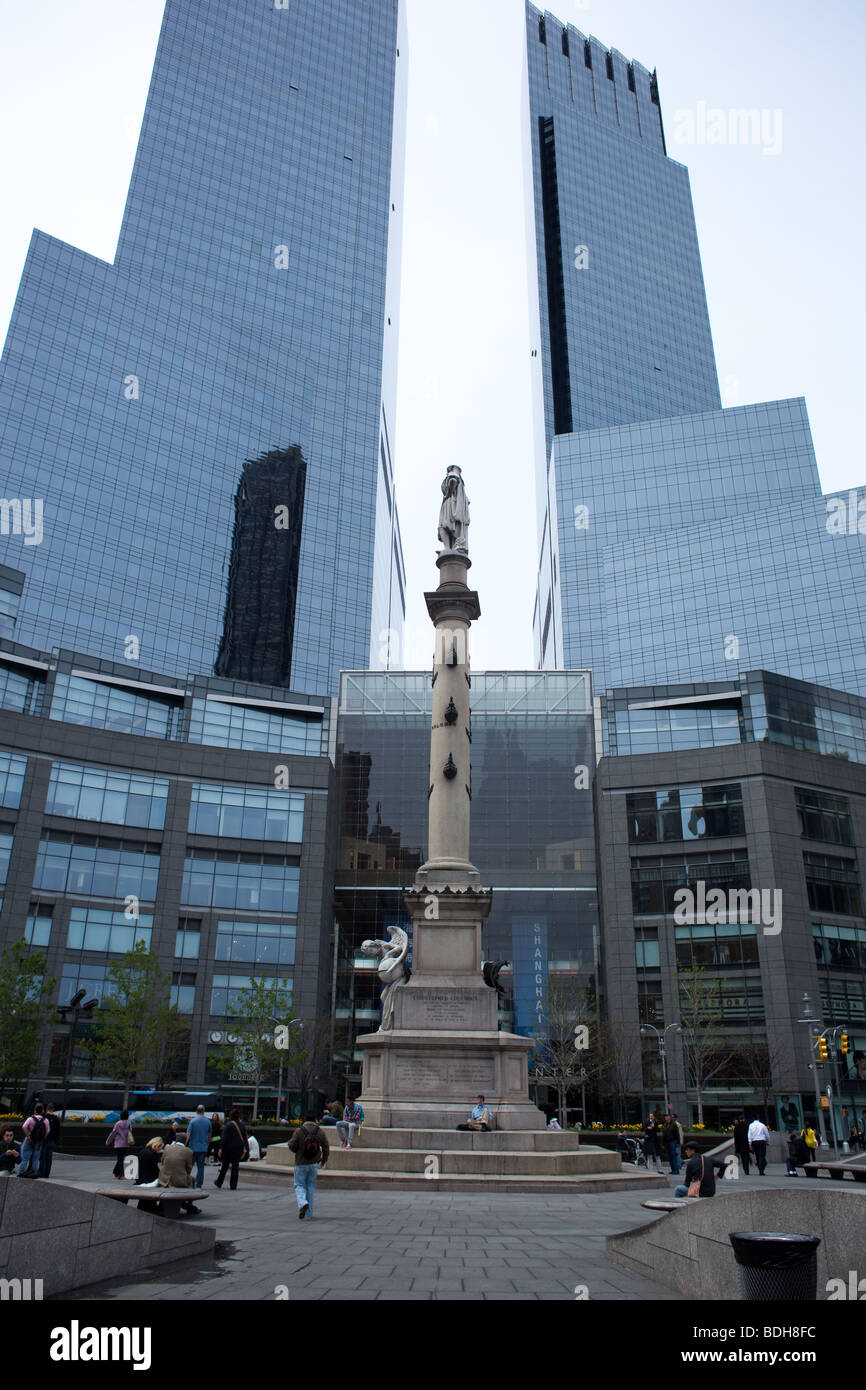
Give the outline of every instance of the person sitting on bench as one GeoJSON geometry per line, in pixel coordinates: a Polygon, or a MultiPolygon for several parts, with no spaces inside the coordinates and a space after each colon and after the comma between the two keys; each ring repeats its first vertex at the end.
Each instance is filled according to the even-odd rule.
{"type": "Polygon", "coordinates": [[[480,1094],[477,1098],[477,1103],[472,1110],[468,1122],[457,1126],[458,1131],[478,1131],[489,1132],[492,1128],[492,1120],[489,1108],[485,1105],[484,1096],[480,1094]]]}

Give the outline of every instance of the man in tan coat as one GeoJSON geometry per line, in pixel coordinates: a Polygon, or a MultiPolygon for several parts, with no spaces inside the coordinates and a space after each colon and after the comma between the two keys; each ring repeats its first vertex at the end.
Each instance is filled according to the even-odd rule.
{"type": "MultiPolygon", "coordinates": [[[[194,1188],[195,1180],[192,1173],[194,1159],[192,1151],[179,1139],[165,1147],[158,1185],[165,1188],[194,1188]]],[[[202,1210],[191,1201],[182,1204],[183,1209],[192,1214],[197,1214],[202,1210]]]]}

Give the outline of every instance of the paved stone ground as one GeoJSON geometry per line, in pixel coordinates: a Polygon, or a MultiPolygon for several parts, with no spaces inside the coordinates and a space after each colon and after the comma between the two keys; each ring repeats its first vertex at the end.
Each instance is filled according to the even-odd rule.
{"type": "MultiPolygon", "coordinates": [[[[63,1300],[274,1300],[281,1285],[291,1300],[574,1300],[576,1285],[586,1286],[590,1300],[681,1300],[678,1294],[614,1268],[604,1257],[604,1237],[651,1221],[654,1214],[641,1207],[642,1192],[481,1197],[459,1193],[318,1191],[315,1220],[299,1222],[292,1188],[256,1186],[214,1190],[214,1167],[205,1169],[208,1199],[198,1220],[217,1229],[217,1257],[209,1264],[200,1258],[141,1271],[127,1282],[116,1280],[63,1296],[63,1300]]],[[[109,1161],[55,1158],[52,1178],[89,1189],[113,1185],[109,1161]]],[[[801,1186],[810,1179],[786,1179],[783,1165],[770,1165],[766,1177],[739,1178],[743,1188],[801,1186]]]]}

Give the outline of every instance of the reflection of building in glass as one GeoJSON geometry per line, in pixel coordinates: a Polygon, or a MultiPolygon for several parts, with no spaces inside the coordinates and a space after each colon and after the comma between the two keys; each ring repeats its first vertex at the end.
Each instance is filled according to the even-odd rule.
{"type": "MultiPolygon", "coordinates": [[[[536,1031],[539,1001],[543,1008],[551,973],[594,984],[599,963],[591,784],[594,756],[589,678],[586,673],[487,673],[472,676],[472,860],[493,892],[493,905],[483,933],[485,960],[510,962],[500,975],[502,1027],[529,1035],[536,1031]],[[587,769],[587,779],[575,776],[580,767],[587,769]]],[[[338,727],[341,827],[335,910],[339,933],[336,1017],[341,1066],[354,1081],[360,1074],[360,1054],[354,1055],[353,1036],[378,1027],[378,981],[369,961],[358,954],[363,939],[380,936],[389,923],[410,927],[400,896],[426,855],[431,690],[429,673],[346,673],[342,681],[338,727]]]]}
{"type": "Polygon", "coordinates": [[[866,583],[866,536],[860,530],[858,493],[823,497],[805,404],[800,398],[721,409],[688,171],[668,155],[657,81],[647,69],[527,3],[526,161],[535,226],[536,428],[539,570],[534,629],[539,667],[590,668],[596,690],[688,680],[724,680],[730,671],[762,668],[866,695],[866,604],[853,603],[838,621],[840,593],[863,594],[866,583]]]}
{"type": "Polygon", "coordinates": [[[215,667],[216,675],[274,685],[288,685],[290,679],[307,465],[299,448],[271,452],[258,460],[246,462],[235,500],[235,517],[222,643],[215,667]]]}
{"type": "MultiPolygon", "coordinates": [[[[393,474],[406,51],[403,5],[387,0],[349,6],[339,0],[281,7],[210,0],[204,22],[200,6],[168,0],[115,261],[105,263],[37,230],[30,245],[0,370],[0,453],[6,496],[44,501],[44,536],[39,545],[11,532],[0,537],[0,560],[25,574],[14,638],[44,648],[53,644],[120,661],[135,637],[142,666],[179,674],[211,672],[221,643],[237,481],[244,463],[288,444],[299,446],[307,462],[303,518],[289,534],[297,575],[291,672],[278,679],[296,691],[336,690],[338,671],[375,661],[382,630],[402,628],[404,583],[393,474]]],[[[242,574],[234,574],[224,670],[250,665],[235,621],[257,605],[242,574]]],[[[0,629],[12,601],[0,597],[0,629]]]]}
{"type": "MultiPolygon", "coordinates": [[[[615,1028],[634,1038],[642,1023],[661,1028],[684,1017],[684,981],[695,966],[713,994],[714,1023],[706,1031],[718,1036],[704,1097],[707,1117],[727,1122],[743,1107],[763,1108],[765,1091],[815,1121],[814,1083],[801,1002],[807,991],[826,1029],[848,1032],[851,1049],[843,1056],[832,1040],[841,1082],[833,1109],[843,1137],[866,1104],[866,924],[862,858],[866,844],[866,699],[757,670],[725,682],[612,690],[601,701],[604,750],[595,781],[607,1007],[615,1028]],[[724,894],[718,914],[709,899],[713,889],[724,894]]],[[[662,1100],[656,1041],[650,1036],[632,1059],[630,1086],[646,1106],[662,1100]]],[[[684,1049],[678,1037],[670,1032],[667,1053],[674,1109],[695,1119],[696,1090],[686,1087],[684,1049]]],[[[829,1061],[825,1080],[835,1080],[829,1061]]]]}

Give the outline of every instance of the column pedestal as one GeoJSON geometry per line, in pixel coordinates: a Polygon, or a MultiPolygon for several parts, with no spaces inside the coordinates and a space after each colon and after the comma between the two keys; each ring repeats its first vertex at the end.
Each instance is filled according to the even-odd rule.
{"type": "Polygon", "coordinates": [[[491,893],[469,886],[464,890],[447,889],[434,893],[417,887],[404,898],[413,924],[413,969],[410,981],[395,989],[394,1029],[356,1038],[364,1053],[362,1095],[367,1122],[377,1127],[448,1129],[465,1122],[478,1094],[483,1094],[499,1130],[544,1130],[546,1118],[528,1099],[528,1059],[534,1040],[498,1030],[498,993],[484,983],[481,973],[481,930],[491,904],[491,893]]]}

